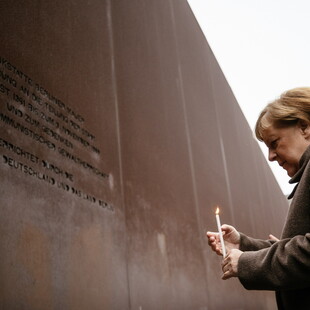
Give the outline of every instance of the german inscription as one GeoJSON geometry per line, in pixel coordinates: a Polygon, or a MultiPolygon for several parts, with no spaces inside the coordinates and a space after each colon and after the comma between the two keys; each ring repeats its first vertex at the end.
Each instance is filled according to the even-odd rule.
{"type": "Polygon", "coordinates": [[[57,98],[47,90],[4,58],[0,56],[0,93],[1,99],[0,122],[0,128],[5,128],[7,133],[14,132],[29,140],[29,144],[38,146],[32,150],[27,150],[7,134],[6,138],[0,131],[0,151],[2,155],[2,164],[49,186],[53,186],[74,196],[87,201],[92,204],[96,204],[105,209],[114,212],[114,207],[103,199],[88,193],[82,188],[77,188],[73,172],[68,167],[74,166],[89,174],[99,182],[109,182],[109,174],[92,164],[86,159],[78,155],[76,151],[81,148],[91,155],[100,156],[100,150],[96,145],[96,137],[85,127],[86,119],[62,101],[57,98]],[[57,156],[62,164],[56,164],[43,156],[48,152],[53,152],[53,157],[57,156]]]}

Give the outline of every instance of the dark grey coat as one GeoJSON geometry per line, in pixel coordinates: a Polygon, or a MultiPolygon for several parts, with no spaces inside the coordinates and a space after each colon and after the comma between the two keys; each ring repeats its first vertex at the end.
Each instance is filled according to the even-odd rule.
{"type": "Polygon", "coordinates": [[[280,242],[274,242],[267,241],[250,238],[241,233],[241,239],[240,250],[245,251],[239,258],[238,269],[238,276],[240,281],[245,288],[251,290],[275,290],[276,294],[278,309],[292,309],[297,310],[310,309],[310,160],[310,146],[300,160],[300,168],[290,181],[290,183],[295,183],[299,182],[290,196],[294,197],[289,209],[287,218],[280,242]]]}

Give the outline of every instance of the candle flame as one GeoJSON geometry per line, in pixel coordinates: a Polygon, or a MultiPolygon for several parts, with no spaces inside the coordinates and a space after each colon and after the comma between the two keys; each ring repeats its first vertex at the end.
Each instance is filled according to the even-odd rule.
{"type": "Polygon", "coordinates": [[[215,213],[218,215],[219,213],[219,208],[218,206],[215,213]]]}

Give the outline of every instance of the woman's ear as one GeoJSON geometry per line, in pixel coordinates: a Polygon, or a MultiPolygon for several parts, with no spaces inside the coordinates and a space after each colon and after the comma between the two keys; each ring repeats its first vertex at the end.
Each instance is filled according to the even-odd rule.
{"type": "Polygon", "coordinates": [[[306,139],[310,139],[310,126],[309,122],[308,122],[304,120],[299,120],[298,123],[298,127],[299,125],[301,132],[302,130],[302,133],[305,137],[306,139]]]}

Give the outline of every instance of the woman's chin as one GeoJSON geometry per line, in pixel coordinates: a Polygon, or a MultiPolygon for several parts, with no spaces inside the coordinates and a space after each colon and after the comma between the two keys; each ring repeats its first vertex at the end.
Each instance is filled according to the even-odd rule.
{"type": "Polygon", "coordinates": [[[287,171],[287,175],[292,178],[295,174],[297,171],[294,169],[288,169],[287,171]]]}

